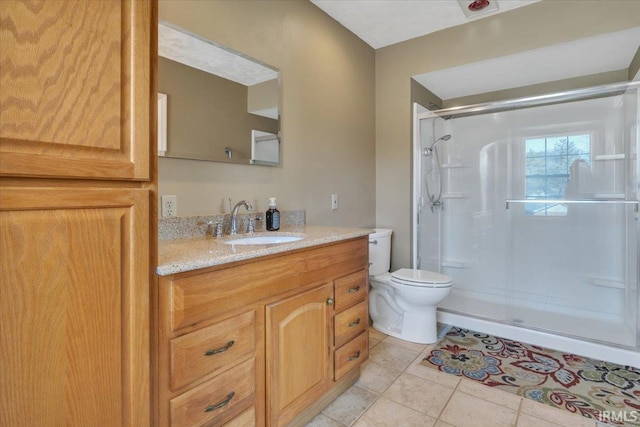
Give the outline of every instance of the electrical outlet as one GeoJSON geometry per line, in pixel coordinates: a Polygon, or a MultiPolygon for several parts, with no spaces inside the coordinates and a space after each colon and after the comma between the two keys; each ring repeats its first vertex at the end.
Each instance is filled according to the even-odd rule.
{"type": "Polygon", "coordinates": [[[331,209],[334,210],[338,210],[338,194],[332,194],[331,197],[331,209]]]}
{"type": "Polygon", "coordinates": [[[177,199],[175,195],[168,195],[166,196],[161,196],[161,201],[162,211],[161,213],[164,218],[177,216],[177,199]]]}

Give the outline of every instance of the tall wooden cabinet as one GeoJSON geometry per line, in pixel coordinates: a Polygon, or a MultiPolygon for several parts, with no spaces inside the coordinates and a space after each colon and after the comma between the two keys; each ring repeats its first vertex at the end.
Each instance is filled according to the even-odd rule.
{"type": "Polygon", "coordinates": [[[128,0],[26,1],[2,0],[0,6],[0,349],[0,426],[110,425],[145,426],[150,424],[149,286],[151,278],[150,254],[155,253],[155,187],[157,182],[153,149],[155,115],[153,110],[156,27],[155,0],[128,0]]]}

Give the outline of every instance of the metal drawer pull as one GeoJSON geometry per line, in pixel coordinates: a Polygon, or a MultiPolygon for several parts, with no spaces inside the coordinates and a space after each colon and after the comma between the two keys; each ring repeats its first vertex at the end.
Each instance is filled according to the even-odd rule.
{"type": "Polygon", "coordinates": [[[359,325],[361,319],[359,318],[354,321],[350,322],[348,325],[348,327],[353,327],[359,325]]]}
{"type": "Polygon", "coordinates": [[[221,408],[225,406],[231,401],[235,394],[234,390],[227,395],[227,396],[224,400],[216,404],[208,406],[204,409],[204,412],[211,412],[221,408]]]}
{"type": "Polygon", "coordinates": [[[377,245],[378,243],[378,241],[376,240],[370,240],[369,243],[372,244],[377,245]]]}
{"type": "Polygon", "coordinates": [[[222,353],[230,349],[235,342],[234,340],[231,340],[224,346],[220,348],[211,350],[207,350],[204,354],[204,356],[211,356],[217,354],[222,353]]]}
{"type": "Polygon", "coordinates": [[[354,293],[359,291],[360,290],[360,286],[359,285],[348,289],[348,293],[354,293]]]}
{"type": "Polygon", "coordinates": [[[360,356],[361,352],[359,351],[356,352],[356,353],[348,358],[348,361],[353,361],[357,360],[360,356]]]}

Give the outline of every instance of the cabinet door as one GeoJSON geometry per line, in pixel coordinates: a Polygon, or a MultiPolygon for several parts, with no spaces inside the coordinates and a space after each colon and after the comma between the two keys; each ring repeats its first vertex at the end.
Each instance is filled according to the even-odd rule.
{"type": "Polygon", "coordinates": [[[142,180],[149,178],[150,68],[151,13],[153,1],[149,0],[107,0],[47,1],[1,0],[0,6],[0,175],[50,177],[73,177],[142,180]]]}
{"type": "Polygon", "coordinates": [[[332,283],[314,289],[267,306],[266,310],[267,380],[268,418],[272,426],[285,425],[303,409],[315,401],[328,389],[331,379],[331,338],[333,306],[327,302],[332,296],[332,283]]]}
{"type": "Polygon", "coordinates": [[[136,189],[64,188],[0,188],[0,397],[0,426],[136,426],[149,425],[149,336],[148,285],[149,269],[148,228],[149,214],[148,191],[136,189]]]}

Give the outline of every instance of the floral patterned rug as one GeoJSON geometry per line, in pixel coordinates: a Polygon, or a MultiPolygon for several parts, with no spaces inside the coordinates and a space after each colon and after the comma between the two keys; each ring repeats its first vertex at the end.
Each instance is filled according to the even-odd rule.
{"type": "Polygon", "coordinates": [[[543,403],[570,411],[601,422],[613,425],[640,426],[640,369],[629,366],[623,366],[547,349],[464,329],[453,327],[435,346],[431,352],[421,363],[426,366],[451,374],[460,376],[543,403]]]}

